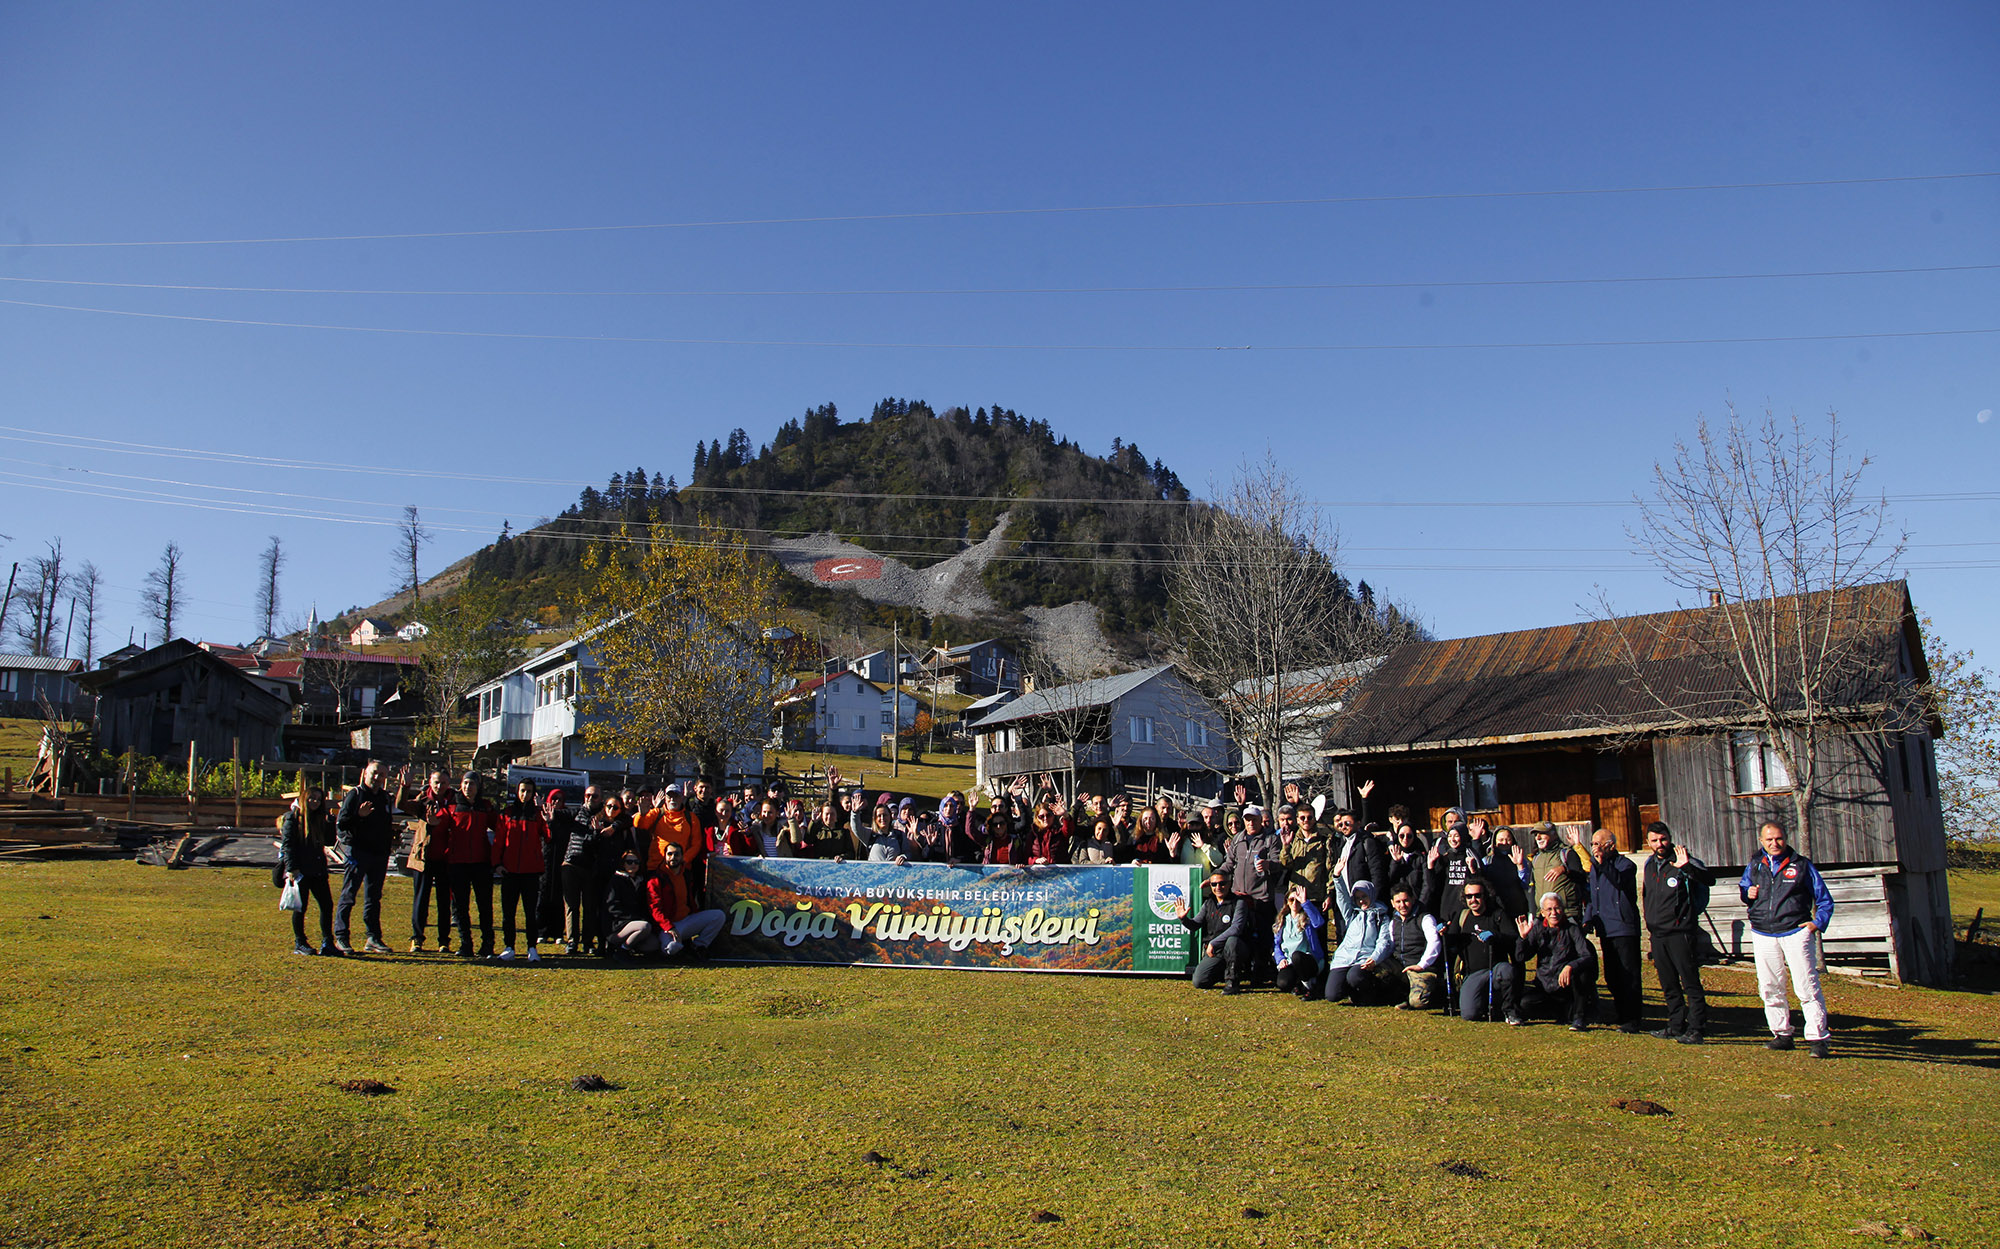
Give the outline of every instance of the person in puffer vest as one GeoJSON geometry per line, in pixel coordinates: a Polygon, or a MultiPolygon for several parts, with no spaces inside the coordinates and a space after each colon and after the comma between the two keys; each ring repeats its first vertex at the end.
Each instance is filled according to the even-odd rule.
{"type": "Polygon", "coordinates": [[[1820,936],[1832,920],[1834,902],[1814,863],[1790,849],[1784,828],[1774,820],[1767,820],[1758,829],[1762,851],[1746,867],[1738,887],[1749,914],[1760,991],[1772,1036],[1766,1047],[1776,1050],[1793,1049],[1793,1034],[1786,982],[1788,972],[1805,1021],[1805,1037],[1814,1058],[1828,1058],[1831,1049],[1827,1007],[1819,976],[1820,936]]]}

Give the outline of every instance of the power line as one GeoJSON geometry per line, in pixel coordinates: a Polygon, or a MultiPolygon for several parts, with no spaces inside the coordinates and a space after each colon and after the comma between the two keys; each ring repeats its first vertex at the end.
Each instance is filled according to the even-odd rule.
{"type": "Polygon", "coordinates": [[[116,281],[0,276],[0,281],[39,285],[182,292],[362,296],[467,297],[615,297],[682,298],[1045,295],[1195,293],[1245,293],[1578,286],[1912,275],[2000,270],[2000,263],[1875,268],[1557,278],[1192,284],[1019,287],[788,289],[548,289],[532,290],[278,287],[116,281]]]}
{"type": "Polygon", "coordinates": [[[2000,170],[1957,173],[1823,179],[1542,189],[1412,193],[1229,200],[1206,200],[1092,205],[970,209],[693,220],[622,224],[363,233],[330,235],[115,241],[32,242],[7,245],[38,250],[387,241],[650,231],[734,227],[1095,214],[1214,209],[1322,206],[1498,200],[1837,187],[1962,181],[2000,177],[2000,170]]]}
{"type": "Polygon", "coordinates": [[[985,343],[697,338],[625,335],[578,335],[517,331],[487,331],[373,326],[171,314],[0,298],[0,305],[178,322],[412,336],[637,345],[972,351],[1130,353],[1339,353],[1598,348],[1790,343],[1932,338],[1997,334],[2000,328],[1981,328],[1682,338],[1411,343],[1264,344],[985,343]]]}

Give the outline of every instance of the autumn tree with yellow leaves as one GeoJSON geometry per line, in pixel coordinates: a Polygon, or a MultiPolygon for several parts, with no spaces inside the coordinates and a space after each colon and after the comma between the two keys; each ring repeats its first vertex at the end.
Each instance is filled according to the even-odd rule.
{"type": "Polygon", "coordinates": [[[687,525],[623,525],[615,536],[593,545],[585,557],[585,584],[572,608],[593,662],[577,695],[582,733],[592,750],[614,755],[675,757],[709,775],[720,775],[733,749],[767,740],[771,724],[771,664],[763,632],[775,622],[775,563],[751,548],[739,533],[718,528],[704,518],[687,525]]]}

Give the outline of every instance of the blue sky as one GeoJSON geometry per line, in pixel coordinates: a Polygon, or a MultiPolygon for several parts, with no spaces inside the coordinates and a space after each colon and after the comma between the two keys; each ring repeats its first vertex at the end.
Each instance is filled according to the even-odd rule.
{"type": "Polygon", "coordinates": [[[740,425],[762,442],[780,422],[829,399],[854,418],[886,394],[1017,409],[1103,453],[1118,436],[1171,463],[1196,490],[1271,449],[1334,511],[1349,567],[1451,636],[1577,619],[1599,584],[1633,611],[1670,605],[1674,595],[1623,550],[1622,509],[1510,506],[1630,498],[1675,440],[1725,404],[1841,416],[1889,495],[1983,494],[1899,502],[1914,595],[1951,641],[2000,657],[1993,588],[2000,572],[2000,334],[1677,345],[1354,350],[1364,346],[1740,339],[2000,328],[2000,269],[2000,240],[2000,178],[1561,196],[1492,193],[1890,178],[2000,171],[2000,14],[1991,5],[1679,7],[1670,16],[1440,5],[1389,15],[1300,7],[968,6],[100,6],[0,7],[0,299],[177,317],[550,336],[723,340],[696,344],[380,333],[144,318],[0,302],[0,560],[27,559],[54,535],[107,575],[105,635],[123,642],[142,579],[169,538],[189,551],[190,635],[240,641],[251,634],[255,554],[273,532],[291,549],[286,609],[372,603],[391,583],[387,519],[415,502],[439,531],[434,567],[565,506],[580,486],[636,463],[686,477],[692,445],[740,425]],[[38,245],[537,229],[774,219],[783,223],[358,241],[70,248],[38,245]],[[59,283],[415,291],[721,291],[702,295],[282,294],[59,283]],[[1710,281],[1481,286],[1468,283],[1922,268],[1951,271],[1710,281]],[[1342,284],[1366,289],[887,294],[841,292],[1342,284]],[[231,501],[252,514],[105,497],[116,488],[231,501]],[[395,472],[229,466],[221,451],[395,472]],[[992,211],[1217,202],[1238,206],[992,215],[992,211]],[[434,469],[547,484],[398,476],[434,469]],[[340,514],[344,521],[253,514],[277,506],[340,514]],[[201,455],[129,454],[134,443],[201,455]]]}

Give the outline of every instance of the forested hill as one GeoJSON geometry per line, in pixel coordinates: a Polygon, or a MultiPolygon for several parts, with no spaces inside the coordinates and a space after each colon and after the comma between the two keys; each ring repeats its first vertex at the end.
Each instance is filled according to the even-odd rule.
{"type": "MultiPolygon", "coordinates": [[[[688,482],[640,466],[613,474],[603,489],[587,488],[559,517],[521,535],[506,534],[474,557],[473,569],[517,588],[519,606],[528,612],[558,601],[572,584],[586,540],[620,521],[691,521],[700,514],[763,539],[831,531],[871,551],[918,567],[955,554],[986,536],[1002,513],[1011,512],[1005,550],[983,572],[986,589],[1005,610],[1085,601],[1099,608],[1107,631],[1131,639],[1165,626],[1167,614],[1165,570],[1176,528],[1186,509],[1159,503],[1188,501],[1188,491],[1174,471],[1133,443],[1115,439],[1109,456],[1093,456],[1049,426],[1002,407],[936,411],[922,400],[884,399],[864,421],[844,421],[830,402],[782,424],[768,443],[755,447],[744,429],[695,448],[688,482]]],[[[823,608],[843,595],[785,577],[786,590],[798,604],[823,608]]],[[[1355,587],[1358,605],[1372,603],[1366,584],[1355,587]]]]}

